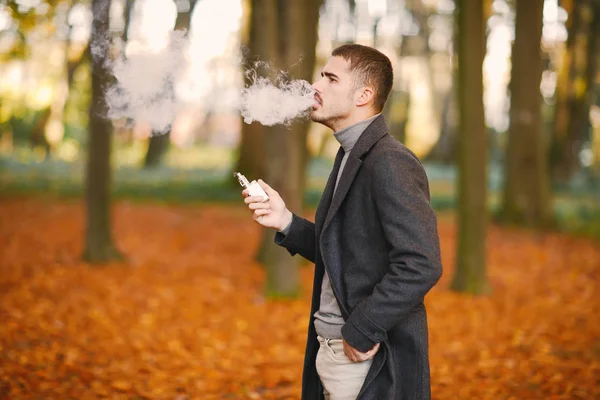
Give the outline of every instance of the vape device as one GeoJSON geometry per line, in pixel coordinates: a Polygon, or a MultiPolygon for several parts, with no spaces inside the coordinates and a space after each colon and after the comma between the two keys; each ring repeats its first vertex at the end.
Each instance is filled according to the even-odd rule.
{"type": "Polygon", "coordinates": [[[265,191],[261,187],[256,180],[249,182],[247,178],[239,172],[236,172],[232,175],[237,178],[241,186],[248,190],[250,196],[263,196],[263,202],[267,201],[269,198],[265,191]]]}

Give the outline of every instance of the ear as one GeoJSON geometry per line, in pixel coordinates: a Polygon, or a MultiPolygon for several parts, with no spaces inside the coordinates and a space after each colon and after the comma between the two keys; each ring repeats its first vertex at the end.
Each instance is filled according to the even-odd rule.
{"type": "Polygon", "coordinates": [[[356,104],[358,107],[367,105],[374,100],[374,94],[375,96],[373,89],[369,87],[362,87],[357,91],[357,95],[356,104]]]}

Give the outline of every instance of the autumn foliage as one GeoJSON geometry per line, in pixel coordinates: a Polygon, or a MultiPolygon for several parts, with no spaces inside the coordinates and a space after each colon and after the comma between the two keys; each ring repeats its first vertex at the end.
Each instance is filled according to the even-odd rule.
{"type": "MultiPolygon", "coordinates": [[[[261,229],[252,222],[243,204],[169,206],[121,202],[115,205],[115,236],[117,245],[128,257],[125,262],[93,267],[81,262],[84,226],[82,202],[13,199],[0,202],[0,399],[298,399],[309,307],[312,266],[302,269],[303,293],[297,300],[267,300],[261,295],[265,272],[254,260],[261,229]]],[[[555,234],[542,234],[491,227],[488,243],[489,276],[493,291],[490,296],[476,298],[451,292],[448,288],[453,272],[455,228],[452,216],[440,216],[440,232],[445,271],[443,278],[428,297],[433,399],[600,399],[600,246],[598,242],[555,234]]]]}

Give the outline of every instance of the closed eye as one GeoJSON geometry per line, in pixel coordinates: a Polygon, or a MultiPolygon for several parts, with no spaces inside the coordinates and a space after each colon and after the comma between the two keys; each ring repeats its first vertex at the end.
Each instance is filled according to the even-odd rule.
{"type": "Polygon", "coordinates": [[[334,74],[329,72],[321,72],[321,76],[324,77],[326,76],[329,80],[331,82],[337,82],[338,77],[334,74]]]}

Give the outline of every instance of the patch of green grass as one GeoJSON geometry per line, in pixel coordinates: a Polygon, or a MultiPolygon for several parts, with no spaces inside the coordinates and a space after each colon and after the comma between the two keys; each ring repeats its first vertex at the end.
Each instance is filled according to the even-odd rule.
{"type": "Polygon", "coordinates": [[[586,236],[600,239],[600,201],[596,201],[592,203],[578,201],[562,198],[554,203],[555,217],[557,225],[560,230],[586,236]]]}
{"type": "MultiPolygon", "coordinates": [[[[113,171],[112,198],[171,203],[204,202],[226,202],[239,201],[241,197],[241,188],[231,175],[229,169],[190,169],[186,170],[164,167],[146,170],[132,167],[122,167],[113,171]]],[[[0,192],[4,195],[44,195],[56,198],[77,198],[83,196],[85,166],[52,160],[38,163],[20,163],[13,160],[0,159],[0,192]]],[[[322,188],[317,185],[307,190],[305,201],[309,207],[315,207],[319,200],[322,188]]]]}
{"type": "MultiPolygon", "coordinates": [[[[226,202],[240,202],[240,187],[231,175],[228,163],[219,163],[224,155],[219,155],[203,168],[180,169],[169,165],[147,170],[132,164],[123,164],[113,170],[112,198],[165,203],[226,202]]],[[[42,195],[54,198],[79,198],[83,196],[85,165],[80,162],[69,163],[59,160],[40,161],[16,159],[12,157],[0,156],[0,193],[5,196],[16,195],[42,195]]],[[[555,194],[554,204],[557,227],[562,231],[593,237],[600,238],[600,202],[597,197],[580,195],[575,196],[563,192],[555,194]]],[[[308,186],[304,199],[307,208],[315,208],[319,201],[332,165],[331,161],[326,159],[313,159],[309,165],[308,172],[308,186]]],[[[432,207],[438,212],[455,209],[457,204],[452,179],[438,172],[430,174],[431,200],[432,207]]],[[[490,189],[488,207],[492,215],[497,212],[500,206],[500,192],[490,189]]],[[[193,153],[189,152],[188,157],[192,157],[193,153]]]]}

